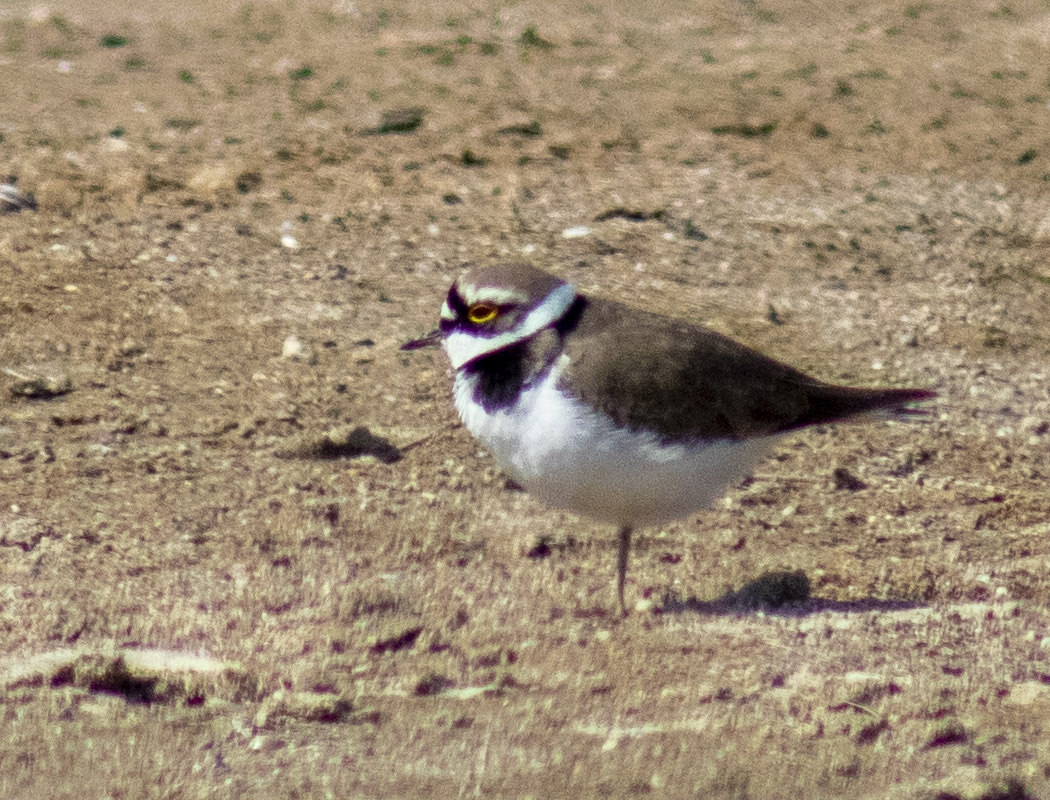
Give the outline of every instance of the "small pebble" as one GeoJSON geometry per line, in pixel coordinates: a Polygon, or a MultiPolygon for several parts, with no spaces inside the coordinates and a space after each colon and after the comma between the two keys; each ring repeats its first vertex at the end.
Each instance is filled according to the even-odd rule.
{"type": "Polygon", "coordinates": [[[592,233],[592,229],[586,226],[581,225],[567,228],[562,231],[563,238],[569,239],[580,238],[588,236],[592,233]]]}
{"type": "Polygon", "coordinates": [[[282,346],[282,358],[295,359],[303,358],[307,352],[306,346],[296,335],[292,334],[285,339],[282,346]]]}

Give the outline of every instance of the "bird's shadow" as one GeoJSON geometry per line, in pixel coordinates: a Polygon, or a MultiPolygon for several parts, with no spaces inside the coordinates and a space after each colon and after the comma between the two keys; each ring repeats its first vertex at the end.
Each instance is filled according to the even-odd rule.
{"type": "Polygon", "coordinates": [[[694,596],[685,598],[672,593],[666,594],[657,608],[658,613],[669,614],[696,613],[706,615],[746,615],[761,611],[767,614],[798,617],[826,611],[844,613],[853,612],[898,611],[925,608],[928,604],[916,601],[868,598],[846,601],[831,600],[812,597],[810,579],[801,571],[777,571],[765,573],[736,590],[729,591],[721,597],[713,600],[701,600],[694,596]]]}

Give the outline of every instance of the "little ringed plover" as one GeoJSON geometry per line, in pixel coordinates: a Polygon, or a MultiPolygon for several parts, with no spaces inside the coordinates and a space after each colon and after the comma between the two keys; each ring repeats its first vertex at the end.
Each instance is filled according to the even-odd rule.
{"type": "Polygon", "coordinates": [[[580,293],[567,281],[525,264],[506,264],[469,270],[450,286],[436,331],[403,345],[404,351],[441,344],[455,371],[454,402],[463,423],[514,480],[549,504],[619,526],[616,592],[621,612],[625,614],[624,589],[632,530],[681,518],[708,506],[730,486],[745,477],[783,435],[808,426],[867,416],[903,418],[923,412],[911,405],[936,396],[931,390],[904,388],[857,388],[827,384],[704,327],[580,293]]]}

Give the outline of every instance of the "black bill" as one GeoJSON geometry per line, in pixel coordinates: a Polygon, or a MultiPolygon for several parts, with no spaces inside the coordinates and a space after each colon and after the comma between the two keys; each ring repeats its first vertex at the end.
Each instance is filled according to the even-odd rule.
{"type": "Polygon", "coordinates": [[[440,344],[442,337],[441,329],[437,329],[423,337],[404,343],[400,349],[404,351],[408,351],[436,345],[440,344]]]}

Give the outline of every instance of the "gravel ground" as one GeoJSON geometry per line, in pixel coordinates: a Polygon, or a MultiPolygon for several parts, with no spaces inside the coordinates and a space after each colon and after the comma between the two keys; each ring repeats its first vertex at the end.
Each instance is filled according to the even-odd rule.
{"type": "Polygon", "coordinates": [[[0,217],[0,797],[24,798],[421,797],[1050,798],[1050,516],[1044,483],[1050,473],[1050,11],[1045,2],[824,5],[804,3],[530,3],[399,8],[362,2],[124,4],[62,1],[45,6],[9,1],[0,11],[0,166],[36,204],[0,217]],[[443,355],[399,352],[398,345],[433,328],[447,286],[465,265],[521,259],[570,278],[583,290],[709,325],[830,381],[931,387],[941,392],[926,423],[816,428],[793,437],[709,513],[638,534],[627,588],[636,611],[625,621],[613,612],[614,533],[608,527],[546,508],[514,487],[456,421],[443,355]]]}

